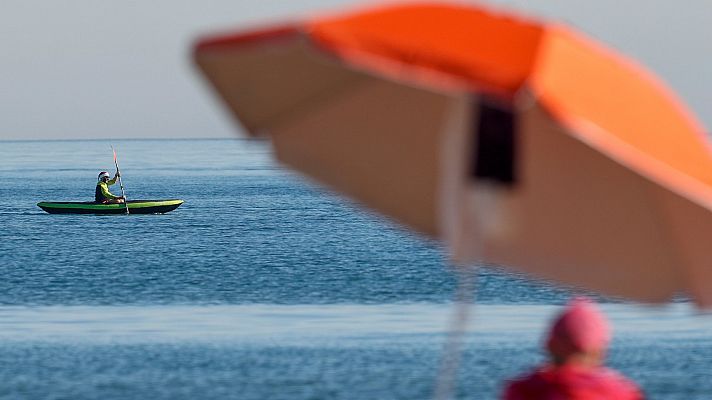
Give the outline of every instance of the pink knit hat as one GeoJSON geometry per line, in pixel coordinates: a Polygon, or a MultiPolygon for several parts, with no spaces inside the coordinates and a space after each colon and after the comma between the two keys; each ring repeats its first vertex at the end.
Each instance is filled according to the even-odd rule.
{"type": "Polygon", "coordinates": [[[555,321],[551,329],[547,342],[547,348],[553,354],[560,356],[567,356],[575,353],[586,352],[605,349],[608,345],[611,337],[609,325],[605,317],[593,302],[585,298],[576,298],[569,303],[566,308],[555,321]]]}

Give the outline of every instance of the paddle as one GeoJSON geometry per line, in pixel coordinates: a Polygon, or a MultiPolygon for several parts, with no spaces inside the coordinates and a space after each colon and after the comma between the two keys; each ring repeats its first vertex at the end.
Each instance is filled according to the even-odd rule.
{"type": "Polygon", "coordinates": [[[117,172],[121,190],[122,196],[124,199],[124,203],[126,208],[126,212],[127,216],[129,214],[129,210],[126,198],[122,181],[118,163],[117,159],[117,155],[115,149],[111,146],[112,150],[115,164],[117,172]]]}

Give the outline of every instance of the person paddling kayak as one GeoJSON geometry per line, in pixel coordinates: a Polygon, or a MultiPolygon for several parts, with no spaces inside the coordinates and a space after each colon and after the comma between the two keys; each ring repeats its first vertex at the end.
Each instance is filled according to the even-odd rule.
{"type": "Polygon", "coordinates": [[[112,179],[109,178],[109,173],[103,170],[98,176],[98,182],[96,186],[95,193],[95,201],[99,203],[106,204],[125,203],[125,198],[121,196],[116,196],[110,192],[108,186],[115,184],[117,179],[120,175],[118,171],[117,171],[112,179]]]}

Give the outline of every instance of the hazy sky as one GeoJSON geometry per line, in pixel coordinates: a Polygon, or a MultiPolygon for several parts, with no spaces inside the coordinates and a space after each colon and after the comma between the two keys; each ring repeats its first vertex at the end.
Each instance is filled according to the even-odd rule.
{"type": "MultiPolygon", "coordinates": [[[[166,137],[226,137],[235,133],[235,128],[210,93],[189,59],[191,44],[200,34],[280,20],[324,9],[334,10],[344,5],[364,4],[361,0],[292,0],[274,1],[212,0],[195,1],[183,0],[115,1],[101,0],[1,0],[0,10],[0,139],[166,137]]],[[[678,2],[666,0],[501,0],[490,1],[551,19],[569,22],[612,47],[632,56],[661,76],[695,112],[707,128],[712,126],[712,26],[712,0],[694,0],[678,2]]]]}

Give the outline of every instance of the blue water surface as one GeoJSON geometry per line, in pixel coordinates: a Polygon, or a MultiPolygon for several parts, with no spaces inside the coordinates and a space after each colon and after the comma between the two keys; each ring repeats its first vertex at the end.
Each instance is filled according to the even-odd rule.
{"type": "MultiPolygon", "coordinates": [[[[163,304],[186,303],[218,304],[263,303],[300,304],[345,302],[368,303],[409,302],[417,301],[442,302],[451,300],[455,281],[442,250],[434,243],[410,233],[274,165],[266,143],[243,140],[136,140],[116,141],[1,142],[0,159],[0,277],[0,304],[163,304]],[[117,147],[128,199],[183,199],[186,203],[170,214],[122,216],[48,215],[34,205],[40,201],[92,201],[97,174],[101,170],[114,170],[110,143],[117,147]]],[[[483,270],[478,289],[478,302],[552,303],[565,301],[569,293],[491,270],[483,270]]],[[[118,183],[110,189],[120,194],[118,183]]]]}
{"type": "MultiPolygon", "coordinates": [[[[0,381],[0,398],[111,399],[142,398],[167,399],[421,399],[431,397],[448,321],[456,279],[439,244],[415,235],[285,170],[271,160],[269,146],[261,141],[219,140],[0,141],[0,381]],[[91,201],[97,174],[102,170],[113,172],[112,144],[117,148],[128,199],[184,199],[186,204],[166,215],[48,215],[35,205],[40,201],[91,201]]],[[[554,310],[545,307],[566,303],[573,291],[494,268],[479,269],[476,297],[489,332],[468,335],[457,398],[496,398],[505,379],[544,359],[540,349],[541,333],[554,310]],[[528,327],[512,335],[513,326],[528,327]]],[[[673,319],[632,310],[617,316],[619,331],[611,350],[611,365],[637,380],[654,399],[703,399],[712,395],[710,321],[689,313],[673,319]]]]}

